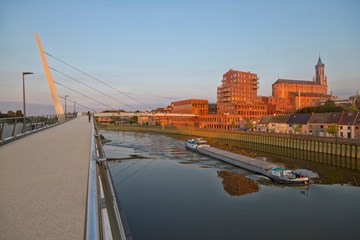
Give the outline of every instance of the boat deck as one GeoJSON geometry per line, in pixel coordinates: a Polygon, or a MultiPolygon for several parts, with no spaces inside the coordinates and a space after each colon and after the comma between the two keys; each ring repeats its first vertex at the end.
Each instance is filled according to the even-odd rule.
{"type": "Polygon", "coordinates": [[[266,168],[267,169],[277,166],[277,165],[258,159],[244,156],[226,151],[211,147],[203,147],[198,149],[199,153],[201,153],[221,160],[240,167],[245,168],[249,170],[263,174],[267,172],[266,168]]]}

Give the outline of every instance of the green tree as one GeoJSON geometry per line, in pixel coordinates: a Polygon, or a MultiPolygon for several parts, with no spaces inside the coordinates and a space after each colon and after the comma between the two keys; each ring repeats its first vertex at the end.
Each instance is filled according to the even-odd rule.
{"type": "Polygon", "coordinates": [[[133,116],[131,120],[131,123],[134,124],[134,123],[138,123],[138,117],[137,116],[133,116]]]}
{"type": "Polygon", "coordinates": [[[302,126],[303,125],[299,124],[295,126],[294,127],[294,131],[297,133],[301,133],[302,131],[302,126]]]}
{"type": "Polygon", "coordinates": [[[235,122],[233,118],[231,121],[230,127],[231,125],[231,129],[234,129],[235,127],[235,122]]]}
{"type": "Polygon", "coordinates": [[[326,105],[324,106],[328,109],[334,109],[336,106],[335,102],[331,100],[327,100],[324,105],[326,105]]]}
{"type": "Polygon", "coordinates": [[[7,112],[8,117],[15,117],[16,115],[16,113],[14,111],[10,110],[7,112]]]}
{"type": "Polygon", "coordinates": [[[339,126],[337,125],[331,125],[326,128],[326,133],[327,133],[333,136],[337,136],[337,135],[339,131],[339,126]]]}
{"type": "Polygon", "coordinates": [[[353,104],[351,105],[345,109],[347,113],[348,112],[356,112],[360,110],[356,107],[357,106],[353,104]]]}
{"type": "Polygon", "coordinates": [[[23,114],[21,110],[17,110],[15,114],[17,118],[18,117],[23,117],[23,114]]]}
{"type": "Polygon", "coordinates": [[[252,130],[254,128],[254,124],[253,121],[250,120],[246,125],[247,128],[252,130]]]}

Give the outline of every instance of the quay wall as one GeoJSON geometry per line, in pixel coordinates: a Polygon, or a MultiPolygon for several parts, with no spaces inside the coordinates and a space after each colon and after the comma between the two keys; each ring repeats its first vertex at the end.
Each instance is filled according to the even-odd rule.
{"type": "Polygon", "coordinates": [[[304,135],[286,134],[278,134],[262,132],[236,131],[227,130],[218,131],[203,129],[182,129],[170,127],[149,126],[135,126],[125,125],[121,126],[115,125],[101,125],[99,128],[111,130],[136,131],[177,134],[191,136],[193,137],[213,138],[228,142],[228,144],[271,153],[296,157],[305,155],[309,158],[314,158],[308,154],[328,155],[327,158],[314,156],[319,162],[336,166],[360,170],[360,140],[323,137],[316,137],[304,135]]]}

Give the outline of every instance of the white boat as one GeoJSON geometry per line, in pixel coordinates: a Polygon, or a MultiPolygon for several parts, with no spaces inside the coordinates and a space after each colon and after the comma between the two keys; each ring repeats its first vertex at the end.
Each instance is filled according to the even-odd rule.
{"type": "Polygon", "coordinates": [[[205,147],[210,147],[206,141],[200,138],[196,138],[198,139],[191,139],[187,141],[185,146],[189,149],[194,151],[198,151],[198,148],[205,147]]]}
{"type": "Polygon", "coordinates": [[[278,166],[276,166],[269,170],[268,171],[268,175],[266,175],[274,181],[279,183],[292,184],[308,184],[309,182],[309,177],[302,174],[295,173],[294,171],[278,166]]]}

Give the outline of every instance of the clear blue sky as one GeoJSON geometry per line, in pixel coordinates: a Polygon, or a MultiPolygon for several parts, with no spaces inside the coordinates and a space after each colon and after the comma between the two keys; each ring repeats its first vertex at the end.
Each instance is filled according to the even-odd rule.
{"type": "MultiPolygon", "coordinates": [[[[222,76],[229,68],[257,73],[260,78],[259,95],[271,96],[271,85],[278,77],[293,79],[311,80],[315,71],[314,67],[320,53],[325,66],[329,87],[335,95],[342,97],[353,95],[360,86],[360,0],[345,0],[243,1],[164,1],[80,1],[0,0],[0,106],[6,102],[22,102],[22,88],[21,71],[31,71],[36,74],[26,76],[26,98],[28,103],[41,104],[51,104],[51,99],[41,62],[34,34],[38,32],[45,50],[57,57],[108,83],[133,97],[154,107],[163,107],[175,100],[194,98],[207,99],[211,102],[216,102],[216,88],[220,85],[222,76]]],[[[137,108],[145,109],[132,100],[100,84],[48,57],[49,65],[112,96],[137,108]]],[[[54,72],[55,80],[118,109],[126,108],[114,101],[54,72]]],[[[103,106],[57,85],[59,95],[70,95],[70,99],[95,108],[103,106]]]]}

